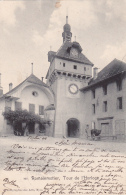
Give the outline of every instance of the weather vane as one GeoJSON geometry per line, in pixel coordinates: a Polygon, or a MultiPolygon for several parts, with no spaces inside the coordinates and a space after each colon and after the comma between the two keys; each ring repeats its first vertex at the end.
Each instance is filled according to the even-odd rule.
{"type": "Polygon", "coordinates": [[[33,75],[33,63],[31,63],[32,66],[31,69],[32,67],[31,72],[33,75]]]}

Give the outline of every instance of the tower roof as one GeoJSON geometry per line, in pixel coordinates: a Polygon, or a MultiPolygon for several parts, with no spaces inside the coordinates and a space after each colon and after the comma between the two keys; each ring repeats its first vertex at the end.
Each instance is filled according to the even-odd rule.
{"type": "Polygon", "coordinates": [[[66,32],[70,32],[71,31],[71,27],[68,23],[68,16],[66,16],[66,23],[63,28],[64,31],[66,32]]]}
{"type": "Polygon", "coordinates": [[[81,53],[82,49],[79,43],[77,42],[71,42],[65,41],[57,52],[55,52],[49,51],[48,56],[48,61],[50,61],[51,62],[55,57],[64,59],[73,61],[86,64],[94,66],[93,65],[93,63],[89,61],[87,57],[83,54],[81,53]],[[74,58],[70,55],[70,51],[72,47],[76,47],[80,52],[79,56],[77,57],[79,58],[74,58]]]}
{"type": "Polygon", "coordinates": [[[62,32],[63,42],[65,42],[66,41],[71,42],[72,33],[71,32],[71,27],[68,23],[68,16],[66,16],[66,23],[63,27],[63,34],[62,32]]]}
{"type": "Polygon", "coordinates": [[[65,24],[63,28],[64,31],[66,32],[70,32],[71,30],[71,26],[69,24],[65,24]]]}

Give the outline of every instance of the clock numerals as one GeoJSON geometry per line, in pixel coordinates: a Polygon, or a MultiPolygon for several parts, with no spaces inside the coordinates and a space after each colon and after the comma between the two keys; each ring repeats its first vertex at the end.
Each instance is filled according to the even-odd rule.
{"type": "Polygon", "coordinates": [[[78,92],[78,86],[76,84],[73,84],[69,85],[69,92],[72,94],[77,94],[78,92]]]}
{"type": "Polygon", "coordinates": [[[73,48],[72,50],[71,48],[71,56],[74,57],[78,57],[78,50],[73,48]]]}

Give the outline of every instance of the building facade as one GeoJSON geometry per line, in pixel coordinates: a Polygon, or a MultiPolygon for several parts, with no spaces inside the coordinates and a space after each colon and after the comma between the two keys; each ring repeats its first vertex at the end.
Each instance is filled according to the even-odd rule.
{"type": "Polygon", "coordinates": [[[89,83],[87,87],[81,89],[85,96],[86,104],[86,109],[87,113],[85,119],[88,122],[85,125],[89,126],[89,129],[100,129],[101,131],[101,135],[106,136],[110,136],[110,137],[114,135],[118,138],[125,138],[126,132],[126,126],[125,128],[126,122],[126,63],[123,62],[116,59],[113,60],[113,61],[108,64],[105,68],[98,73],[97,77],[92,79],[89,83]]]}
{"type": "MultiPolygon", "coordinates": [[[[9,92],[3,95],[1,95],[0,100],[0,127],[0,134],[3,135],[14,134],[14,129],[6,119],[5,120],[2,114],[4,111],[11,110],[27,110],[32,113],[40,115],[41,118],[45,118],[44,114],[46,113],[46,118],[51,119],[49,120],[54,121],[54,109],[53,110],[49,109],[49,106],[54,108],[54,97],[53,94],[47,85],[42,81],[35,76],[36,75],[31,74],[27,79],[14,88],[12,88],[12,83],[9,84],[9,92]],[[48,117],[48,113],[50,114],[50,117],[48,117]]],[[[39,134],[39,130],[42,130],[38,128],[37,124],[33,123],[31,123],[28,128],[29,134],[39,134]]],[[[51,125],[50,126],[47,130],[43,129],[43,132],[47,135],[52,136],[49,131],[50,131],[49,128],[52,128],[51,125]]],[[[21,131],[23,127],[21,126],[24,124],[19,124],[17,128],[21,131]]]]}
{"type": "MultiPolygon", "coordinates": [[[[77,41],[71,42],[72,37],[71,28],[68,22],[68,17],[66,17],[66,23],[63,28],[62,38],[63,36],[63,43],[57,52],[51,51],[48,52],[48,60],[50,64],[46,77],[48,83],[44,83],[32,74],[28,78],[15,88],[10,90],[9,92],[2,96],[2,87],[0,87],[0,108],[1,134],[10,132],[10,128],[1,113],[7,108],[14,110],[18,108],[22,109],[26,109],[40,115],[44,118],[52,121],[51,125],[45,129],[45,135],[57,137],[79,137],[83,138],[86,137],[85,129],[90,134],[90,129],[97,129],[101,130],[101,135],[110,137],[115,135],[119,138],[125,138],[126,132],[126,94],[126,65],[125,63],[115,59],[102,70],[98,73],[98,69],[93,67],[93,63],[83,54],[81,45],[77,41]],[[92,69],[95,71],[92,77],[92,69]]],[[[29,133],[36,133],[34,124],[29,129],[29,133]]]]}

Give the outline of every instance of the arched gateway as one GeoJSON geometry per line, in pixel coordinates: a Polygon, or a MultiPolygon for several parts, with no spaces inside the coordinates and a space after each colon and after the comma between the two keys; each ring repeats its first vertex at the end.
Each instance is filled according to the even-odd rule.
{"type": "Polygon", "coordinates": [[[75,138],[79,137],[80,129],[79,130],[80,126],[80,121],[79,123],[78,119],[74,118],[69,119],[66,123],[67,125],[67,136],[70,137],[75,137],[75,138]]]}

